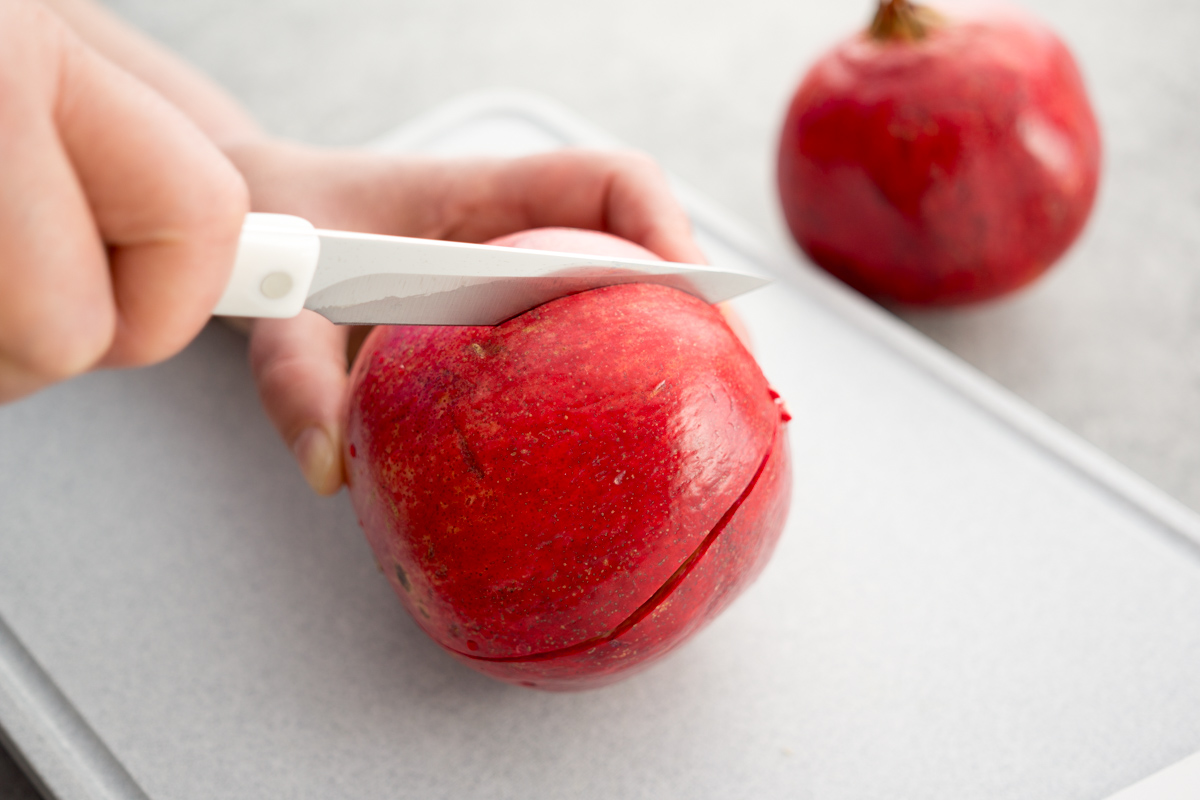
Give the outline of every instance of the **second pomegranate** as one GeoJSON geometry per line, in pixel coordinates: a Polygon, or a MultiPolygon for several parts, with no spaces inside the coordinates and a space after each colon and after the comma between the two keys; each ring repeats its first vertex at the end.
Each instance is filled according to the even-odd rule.
{"type": "Polygon", "coordinates": [[[883,0],[869,29],[837,45],[811,68],[791,101],[779,144],[778,184],[784,216],[797,242],[817,264],[866,295],[908,305],[947,305],[987,300],[1025,285],[1047,270],[1079,234],[1091,210],[1097,187],[1100,159],[1100,134],[1078,70],[1068,49],[1051,30],[1025,13],[998,5],[919,6],[903,0],[883,0]]]}

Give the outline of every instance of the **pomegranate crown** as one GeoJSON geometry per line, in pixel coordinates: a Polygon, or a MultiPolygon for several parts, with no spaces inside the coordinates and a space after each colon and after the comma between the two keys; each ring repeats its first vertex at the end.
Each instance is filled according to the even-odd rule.
{"type": "Polygon", "coordinates": [[[928,7],[912,3],[907,0],[880,0],[879,7],[868,29],[869,35],[876,40],[885,41],[917,41],[928,35],[929,31],[941,22],[941,16],[928,7]]]}

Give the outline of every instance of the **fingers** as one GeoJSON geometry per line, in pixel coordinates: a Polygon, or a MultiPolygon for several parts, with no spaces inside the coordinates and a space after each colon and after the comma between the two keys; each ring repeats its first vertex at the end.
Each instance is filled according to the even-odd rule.
{"type": "Polygon", "coordinates": [[[336,493],[343,481],[341,416],[348,381],[346,355],[348,328],[336,326],[313,312],[305,311],[292,320],[257,320],[251,336],[250,361],[264,409],[297,460],[306,479],[315,492],[325,495],[336,493]]]}
{"type": "Polygon", "coordinates": [[[665,176],[657,164],[648,157],[638,154],[624,154],[616,159],[609,168],[604,201],[605,230],[640,244],[665,259],[695,263],[706,263],[705,257],[692,238],[691,224],[671,190],[665,176]]]}
{"type": "Polygon", "coordinates": [[[691,225],[659,167],[648,157],[637,153],[576,150],[566,150],[486,165],[471,165],[475,175],[457,176],[455,189],[447,193],[444,220],[448,238],[481,241],[521,229],[551,226],[588,228],[612,233],[640,244],[668,260],[704,263],[704,256],[692,238],[691,225]]]}
{"type": "Polygon", "coordinates": [[[0,400],[11,399],[98,365],[120,366],[149,363],[173,354],[200,330],[220,294],[232,263],[246,202],[241,178],[191,125],[161,99],[78,43],[58,20],[33,3],[0,3],[0,144],[5,177],[0,182],[0,400]]]}
{"type": "Polygon", "coordinates": [[[248,208],[248,194],[240,175],[189,120],[147,88],[82,45],[66,48],[56,115],[61,138],[93,217],[97,231],[108,248],[116,324],[112,345],[101,361],[105,366],[133,366],[157,362],[181,350],[203,327],[226,285],[234,259],[240,229],[248,208]]]}
{"type": "Polygon", "coordinates": [[[636,242],[670,260],[704,262],[704,257],[692,238],[690,223],[673,194],[664,174],[650,158],[637,153],[588,150],[566,150],[509,160],[465,159],[450,160],[387,156],[372,153],[323,151],[280,142],[259,141],[239,144],[226,150],[249,180],[256,209],[298,214],[323,227],[475,242],[534,227],[563,226],[606,231],[636,242]]]}
{"type": "Polygon", "coordinates": [[[0,187],[0,400],[9,400],[88,369],[109,350],[115,332],[116,318],[103,243],[98,239],[88,206],[54,128],[53,109],[60,42],[57,29],[36,8],[7,4],[0,7],[0,94],[0,159],[5,165],[0,187]],[[13,31],[27,37],[14,41],[13,31]]]}

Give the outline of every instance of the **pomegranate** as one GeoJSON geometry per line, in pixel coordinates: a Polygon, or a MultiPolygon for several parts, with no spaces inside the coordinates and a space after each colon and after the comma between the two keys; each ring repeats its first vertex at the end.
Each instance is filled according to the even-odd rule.
{"type": "Polygon", "coordinates": [[[1019,288],[1046,271],[1080,233],[1093,203],[1099,175],[1100,143],[1097,125],[1075,62],[1064,44],[1048,28],[1024,13],[998,5],[924,7],[902,0],[882,0],[870,29],[835,46],[809,70],[790,103],[779,144],[777,177],[783,212],[795,240],[816,263],[851,286],[875,298],[917,305],[946,305],[986,300],[1019,288]]]}
{"type": "MultiPolygon", "coordinates": [[[[602,288],[558,299],[494,327],[377,327],[366,340],[354,365],[348,404],[346,458],[351,496],[376,558],[403,604],[424,631],[461,662],[501,680],[555,691],[601,686],[643,668],[700,629],[752,581],[767,561],[784,522],[791,488],[784,411],[752,357],[713,307],[674,288],[637,284],[602,288]]],[[[654,258],[631,243],[594,232],[542,228],[497,240],[511,246],[654,258]]]]}

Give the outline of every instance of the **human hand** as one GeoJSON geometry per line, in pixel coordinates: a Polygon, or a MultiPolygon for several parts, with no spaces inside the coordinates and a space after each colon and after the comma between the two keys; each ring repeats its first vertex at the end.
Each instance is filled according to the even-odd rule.
{"type": "MultiPolygon", "coordinates": [[[[641,244],[666,259],[694,263],[705,260],[691,237],[689,221],[674,199],[661,172],[647,157],[629,153],[569,150],[509,160],[444,160],[354,152],[329,152],[264,140],[242,143],[225,151],[248,179],[254,210],[296,214],[326,228],[474,242],[533,227],[560,226],[603,230],[641,244]]],[[[292,320],[256,320],[251,334],[250,359],[264,407],[297,460],[311,487],[320,494],[334,494],[343,483],[341,414],[347,388],[347,342],[352,329],[334,325],[307,310],[292,320]]]]}
{"type": "Polygon", "coordinates": [[[152,91],[87,47],[54,15],[33,2],[0,0],[0,191],[0,403],[25,395],[54,382],[97,367],[121,367],[154,363],[179,351],[205,324],[228,279],[248,201],[245,184],[235,169],[186,117],[152,91]]]}

